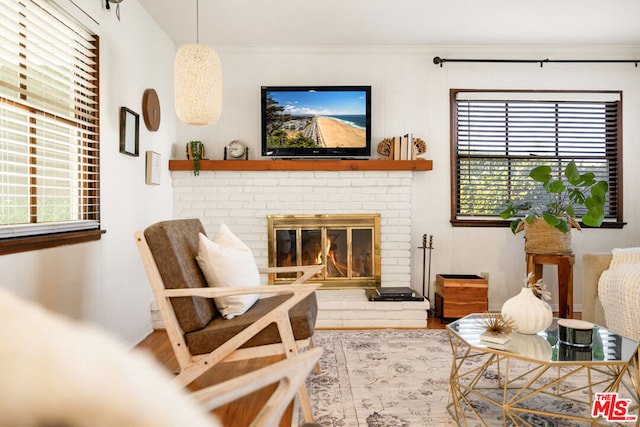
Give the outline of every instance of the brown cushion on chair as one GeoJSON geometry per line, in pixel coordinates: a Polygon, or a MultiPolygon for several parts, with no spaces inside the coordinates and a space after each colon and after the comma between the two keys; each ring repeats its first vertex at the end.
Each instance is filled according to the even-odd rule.
{"type": "MultiPolygon", "coordinates": [[[[290,297],[290,295],[278,295],[261,299],[245,313],[230,320],[227,320],[217,315],[205,328],[185,334],[185,338],[191,354],[196,355],[209,353],[250,325],[280,303],[290,297]]],[[[306,339],[313,335],[317,314],[317,300],[314,292],[293,307],[289,312],[294,336],[296,340],[306,339]]],[[[276,324],[274,322],[241,347],[250,347],[277,343],[281,341],[276,324]]]]}
{"type": "MultiPolygon", "coordinates": [[[[199,244],[199,233],[206,234],[199,219],[182,219],[158,222],[145,229],[144,234],[153,256],[166,289],[199,288],[208,286],[196,260],[199,244]]],[[[171,300],[178,322],[185,333],[200,329],[207,325],[218,314],[211,299],[196,297],[171,298],[171,300]]]]}

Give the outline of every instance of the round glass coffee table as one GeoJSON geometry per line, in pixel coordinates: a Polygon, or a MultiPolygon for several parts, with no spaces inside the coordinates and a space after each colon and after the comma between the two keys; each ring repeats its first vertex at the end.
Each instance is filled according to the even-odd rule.
{"type": "Polygon", "coordinates": [[[453,354],[447,408],[458,425],[467,425],[472,419],[486,426],[505,425],[609,425],[613,422],[628,423],[637,422],[640,403],[638,343],[594,324],[592,346],[580,347],[563,344],[558,338],[558,319],[546,330],[535,335],[526,335],[513,332],[509,334],[510,340],[504,344],[491,343],[480,339],[485,330],[483,322],[487,314],[472,314],[446,325],[453,354]]]}

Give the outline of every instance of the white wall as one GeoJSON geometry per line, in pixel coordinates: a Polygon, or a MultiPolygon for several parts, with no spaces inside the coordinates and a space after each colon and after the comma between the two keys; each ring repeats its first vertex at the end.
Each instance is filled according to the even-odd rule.
{"type": "MultiPolygon", "coordinates": [[[[432,64],[432,56],[459,57],[640,58],[640,47],[608,47],[588,49],[543,47],[535,48],[458,48],[436,47],[410,48],[360,48],[220,49],[224,73],[224,97],[221,121],[209,127],[195,128],[175,124],[172,74],[175,46],[135,0],[121,3],[121,22],[116,19],[115,10],[103,10],[103,0],[82,1],[82,6],[100,25],[96,28],[101,37],[101,118],[102,226],[107,232],[100,241],[0,257],[0,286],[66,314],[97,322],[134,344],[152,328],[149,313],[150,292],[132,237],[132,232],[158,220],[173,217],[171,179],[165,163],[170,156],[183,159],[184,145],[190,139],[204,140],[209,157],[221,159],[223,146],[232,139],[241,139],[250,145],[252,157],[259,152],[259,89],[261,85],[289,84],[371,84],[373,88],[373,142],[410,131],[428,142],[427,157],[434,160],[434,171],[417,174],[413,220],[412,270],[414,287],[421,287],[421,254],[419,249],[423,232],[434,235],[432,274],[490,272],[490,308],[499,308],[504,300],[516,292],[525,270],[522,238],[510,235],[508,229],[452,228],[449,223],[449,88],[623,89],[624,93],[624,213],[629,225],[622,230],[587,230],[574,236],[576,255],[576,300],[580,302],[581,256],[585,251],[605,251],[617,246],[640,245],[640,208],[637,197],[640,171],[635,164],[639,154],[640,71],[632,65],[547,65],[542,69],[536,65],[448,64],[441,68],[432,64]],[[159,132],[150,133],[141,125],[141,152],[154,149],[164,157],[161,186],[144,185],[144,157],[132,158],[118,153],[118,113],[121,105],[139,112],[143,90],[149,87],[156,88],[161,101],[162,121],[159,132]]],[[[67,8],[73,7],[69,0],[59,0],[67,8]]]]}
{"type": "MultiPolygon", "coordinates": [[[[623,90],[624,149],[624,220],[630,224],[621,230],[587,230],[573,235],[576,260],[574,284],[576,311],[581,307],[582,254],[589,251],[606,251],[613,248],[640,244],[640,213],[637,195],[640,171],[635,164],[640,155],[640,145],[636,142],[640,131],[640,70],[631,64],[548,64],[541,68],[536,64],[480,64],[450,63],[441,68],[431,63],[434,56],[449,58],[544,58],[561,59],[640,58],[640,47],[500,47],[353,48],[349,47],[297,48],[218,48],[223,68],[223,110],[219,122],[204,129],[179,125],[173,158],[184,158],[184,144],[191,139],[200,139],[206,144],[208,158],[221,159],[225,143],[238,138],[250,146],[250,158],[257,158],[260,152],[260,85],[357,84],[372,85],[373,146],[386,137],[412,132],[428,143],[427,157],[434,160],[433,171],[417,174],[412,226],[413,243],[412,270],[414,288],[422,289],[422,254],[419,248],[424,233],[434,235],[434,248],[432,255],[431,280],[438,273],[473,273],[488,272],[490,276],[489,309],[499,309],[505,300],[516,293],[524,278],[525,266],[522,234],[514,237],[508,228],[453,228],[450,224],[450,189],[449,88],[522,89],[623,90]]],[[[555,290],[556,284],[554,267],[545,267],[545,280],[555,290]]]]}
{"type": "MultiPolygon", "coordinates": [[[[172,213],[172,193],[170,176],[166,167],[176,130],[173,109],[173,68],[174,44],[136,1],[123,2],[120,7],[121,22],[116,19],[114,7],[106,12],[102,0],[81,1],[85,10],[98,24],[86,21],[100,36],[101,115],[100,119],[102,228],[107,231],[99,241],[4,256],[0,257],[0,286],[64,314],[99,323],[133,345],[151,331],[149,308],[151,295],[133,239],[133,232],[157,220],[169,218],[172,213]],[[155,88],[160,98],[162,121],[158,132],[149,132],[140,116],[140,157],[130,157],[119,153],[119,108],[124,105],[141,114],[142,94],[146,88],[155,88]],[[145,185],[145,150],[154,150],[162,155],[163,167],[160,187],[145,185]]],[[[59,0],[63,7],[82,17],[69,0],[59,0]]]]}

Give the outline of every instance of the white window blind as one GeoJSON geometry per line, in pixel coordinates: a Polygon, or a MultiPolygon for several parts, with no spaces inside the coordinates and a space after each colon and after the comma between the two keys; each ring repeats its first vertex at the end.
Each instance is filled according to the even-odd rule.
{"type": "Polygon", "coordinates": [[[609,182],[609,191],[605,217],[610,221],[621,220],[619,216],[620,196],[621,92],[531,92],[462,91],[452,90],[452,145],[454,158],[452,208],[452,221],[468,221],[468,226],[473,221],[497,220],[498,213],[503,209],[507,200],[530,201],[535,205],[539,195],[539,185],[528,177],[529,171],[536,166],[549,165],[559,177],[569,161],[574,160],[581,171],[593,171],[597,178],[609,182]]]}
{"type": "Polygon", "coordinates": [[[47,0],[0,0],[0,127],[0,238],[6,238],[100,228],[98,102],[98,38],[73,18],[47,0]]]}

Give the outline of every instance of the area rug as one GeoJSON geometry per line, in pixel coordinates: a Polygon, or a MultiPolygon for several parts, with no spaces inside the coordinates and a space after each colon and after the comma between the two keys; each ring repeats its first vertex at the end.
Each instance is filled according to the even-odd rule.
{"type": "Polygon", "coordinates": [[[323,426],[347,427],[364,426],[378,427],[387,426],[456,426],[445,407],[447,398],[448,381],[451,364],[451,349],[445,330],[319,330],[314,335],[315,345],[324,349],[321,361],[322,374],[308,377],[307,386],[317,423],[323,426]]]}
{"type": "MultiPolygon", "coordinates": [[[[325,427],[348,427],[453,426],[457,425],[446,409],[449,380],[452,360],[451,347],[445,330],[318,330],[314,336],[315,345],[325,349],[320,361],[322,370],[320,375],[310,375],[307,384],[316,422],[325,427]]],[[[579,426],[584,424],[563,420],[550,420],[538,417],[527,418],[523,425],[548,426],[579,426]]],[[[489,425],[504,425],[501,411],[487,405],[480,405],[479,409],[487,421],[494,420],[489,425]]],[[[584,405],[561,409],[572,413],[584,413],[584,405]]],[[[546,407],[561,404],[553,399],[546,399],[539,404],[546,407]]],[[[495,380],[497,373],[486,371],[484,380],[495,380]]],[[[515,425],[507,421],[506,425],[515,425]]],[[[468,425],[476,425],[475,421],[468,425]]]]}

